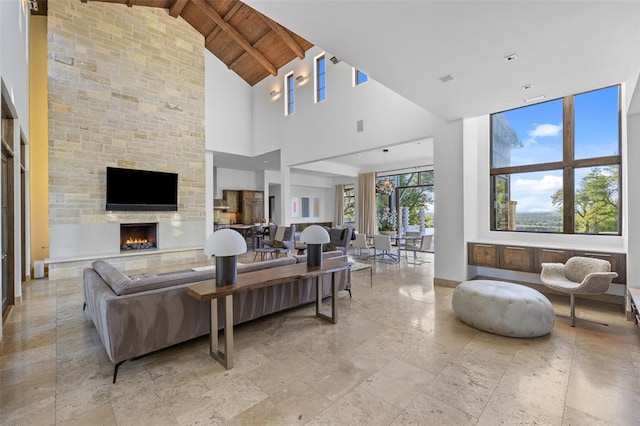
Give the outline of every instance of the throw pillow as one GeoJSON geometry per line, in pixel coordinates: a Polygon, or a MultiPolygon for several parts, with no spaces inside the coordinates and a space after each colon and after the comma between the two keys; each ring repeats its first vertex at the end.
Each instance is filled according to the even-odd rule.
{"type": "Polygon", "coordinates": [[[277,240],[273,242],[272,245],[273,248],[286,248],[283,242],[281,241],[277,241],[277,240]]]}

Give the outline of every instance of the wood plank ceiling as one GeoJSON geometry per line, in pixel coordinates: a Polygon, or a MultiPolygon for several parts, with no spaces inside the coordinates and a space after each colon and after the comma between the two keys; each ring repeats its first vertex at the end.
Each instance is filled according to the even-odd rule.
{"type": "Polygon", "coordinates": [[[81,2],[96,1],[133,6],[142,6],[168,9],[168,13],[175,18],[181,17],[204,36],[205,47],[233,71],[252,86],[270,75],[277,75],[278,69],[297,57],[302,59],[313,44],[238,0],[80,0],[81,2]]]}

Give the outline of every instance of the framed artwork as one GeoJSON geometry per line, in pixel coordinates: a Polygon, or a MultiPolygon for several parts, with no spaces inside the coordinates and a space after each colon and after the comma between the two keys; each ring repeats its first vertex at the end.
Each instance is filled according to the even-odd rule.
{"type": "Polygon", "coordinates": [[[314,217],[319,217],[320,215],[320,203],[319,205],[320,200],[319,197],[315,197],[313,198],[312,199],[312,203],[311,216],[314,217]]]}
{"type": "Polygon", "coordinates": [[[310,217],[310,201],[309,197],[302,197],[301,200],[301,213],[303,218],[308,217],[310,217]]]}
{"type": "Polygon", "coordinates": [[[291,202],[291,217],[294,218],[299,218],[300,216],[300,198],[298,197],[292,197],[291,202]]]}

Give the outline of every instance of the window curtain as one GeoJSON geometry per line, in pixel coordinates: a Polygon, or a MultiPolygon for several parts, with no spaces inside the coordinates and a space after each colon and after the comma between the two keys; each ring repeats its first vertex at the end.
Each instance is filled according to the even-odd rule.
{"type": "Polygon", "coordinates": [[[335,199],[334,226],[342,226],[344,223],[344,185],[340,184],[335,185],[335,199]]]}
{"type": "Polygon", "coordinates": [[[377,234],[376,201],[376,194],[375,190],[376,174],[374,171],[369,173],[358,173],[358,201],[357,210],[359,226],[359,232],[366,234],[377,234]]]}

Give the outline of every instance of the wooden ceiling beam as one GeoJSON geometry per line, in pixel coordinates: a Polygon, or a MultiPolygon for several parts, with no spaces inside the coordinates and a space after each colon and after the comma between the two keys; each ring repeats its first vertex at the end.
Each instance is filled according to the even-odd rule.
{"type": "Polygon", "coordinates": [[[274,76],[277,75],[277,70],[274,65],[269,62],[263,55],[254,48],[251,45],[235,28],[230,25],[204,0],[192,0],[199,8],[236,42],[271,74],[274,76]]]}
{"type": "MultiPolygon", "coordinates": [[[[228,22],[241,7],[242,7],[243,3],[239,0],[225,15],[223,18],[225,22],[228,22]]],[[[218,34],[221,30],[221,26],[216,26],[205,38],[205,46],[207,46],[218,34]]]]}
{"type": "Polygon", "coordinates": [[[285,29],[276,22],[261,13],[256,11],[262,18],[265,22],[279,37],[292,51],[298,58],[303,59],[305,56],[305,52],[302,48],[290,35],[285,29]]]}
{"type": "MultiPolygon", "coordinates": [[[[245,58],[248,54],[248,52],[246,51],[242,53],[235,59],[229,64],[228,68],[233,70],[241,60],[245,58]]],[[[251,47],[255,48],[269,35],[269,31],[268,31],[259,38],[251,47]]]]}
{"type": "Polygon", "coordinates": [[[177,18],[180,14],[184,8],[187,3],[188,0],[176,0],[170,8],[169,11],[169,15],[175,18],[177,18]]]}

